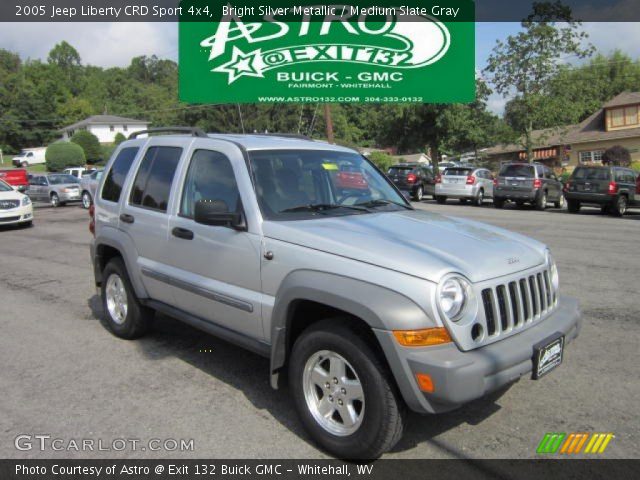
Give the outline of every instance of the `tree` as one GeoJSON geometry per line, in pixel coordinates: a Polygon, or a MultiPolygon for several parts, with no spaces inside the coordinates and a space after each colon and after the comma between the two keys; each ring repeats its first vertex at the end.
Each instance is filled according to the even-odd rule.
{"type": "Polygon", "coordinates": [[[80,146],[84,152],[86,159],[88,163],[95,163],[100,161],[102,157],[102,149],[98,138],[93,134],[85,130],[80,130],[71,137],[71,142],[80,146]]]}
{"type": "Polygon", "coordinates": [[[602,163],[606,165],[629,166],[631,163],[631,156],[629,150],[619,145],[615,145],[610,147],[603,153],[602,158],[602,163]]]}
{"type": "Polygon", "coordinates": [[[389,155],[383,152],[372,152],[368,157],[371,162],[375,164],[378,168],[384,172],[387,172],[388,169],[397,162],[389,155]]]}
{"type": "Polygon", "coordinates": [[[75,67],[79,67],[81,64],[81,59],[79,54],[75,48],[65,41],[55,45],[53,49],[49,53],[47,60],[49,64],[54,64],[63,69],[64,70],[69,70],[75,67]]]}
{"type": "Polygon", "coordinates": [[[533,3],[533,13],[521,22],[523,31],[497,42],[488,60],[488,64],[483,73],[488,74],[496,91],[506,97],[514,94],[518,104],[517,115],[519,122],[515,125],[524,139],[524,145],[529,163],[533,161],[533,142],[532,135],[533,127],[537,120],[547,115],[548,107],[547,96],[550,90],[551,80],[562,70],[557,60],[564,56],[574,56],[578,58],[584,58],[592,54],[593,48],[581,46],[588,34],[580,30],[581,23],[572,18],[571,9],[558,2],[552,3],[533,3]]]}
{"type": "Polygon", "coordinates": [[[115,136],[114,141],[114,145],[119,145],[123,142],[126,141],[126,137],[120,132],[118,132],[115,136]]]}
{"type": "Polygon", "coordinates": [[[58,142],[50,145],[45,152],[45,157],[47,170],[51,172],[58,172],[63,170],[66,168],[80,166],[85,164],[85,155],[83,150],[80,146],[73,143],[65,142],[58,142]]]}

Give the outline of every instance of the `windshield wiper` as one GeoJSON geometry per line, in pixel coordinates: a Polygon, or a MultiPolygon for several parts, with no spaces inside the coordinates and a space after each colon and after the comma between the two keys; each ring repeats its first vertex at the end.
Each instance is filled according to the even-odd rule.
{"type": "Polygon", "coordinates": [[[380,206],[393,205],[403,207],[403,208],[413,210],[413,207],[403,204],[383,199],[378,199],[372,200],[366,202],[354,204],[357,206],[361,206],[363,207],[370,208],[380,206]]]}
{"type": "Polygon", "coordinates": [[[370,212],[367,208],[355,206],[335,204],[307,204],[305,205],[301,205],[284,209],[278,212],[279,213],[297,212],[308,211],[319,212],[329,210],[337,209],[341,208],[355,210],[365,212],[370,212]]]}

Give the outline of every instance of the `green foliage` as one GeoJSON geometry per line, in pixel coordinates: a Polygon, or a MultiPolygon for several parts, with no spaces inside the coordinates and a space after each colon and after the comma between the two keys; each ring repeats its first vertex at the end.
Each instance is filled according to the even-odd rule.
{"type": "Polygon", "coordinates": [[[50,145],[47,149],[45,155],[47,170],[53,172],[58,172],[70,167],[85,165],[85,154],[82,148],[77,144],[69,142],[58,142],[50,145]]]}
{"type": "Polygon", "coordinates": [[[507,118],[511,119],[511,125],[523,137],[528,159],[532,161],[533,140],[531,135],[535,124],[539,123],[553,112],[552,104],[547,100],[551,90],[552,81],[562,71],[558,59],[568,56],[583,58],[590,56],[593,52],[593,47],[582,47],[588,35],[580,29],[581,23],[573,20],[570,8],[558,2],[534,2],[533,11],[521,24],[523,30],[510,36],[504,41],[498,41],[489,58],[483,73],[489,76],[496,91],[506,97],[512,96],[515,89],[515,99],[507,113],[507,118]]]}
{"type": "Polygon", "coordinates": [[[127,140],[126,139],[125,135],[120,132],[118,132],[115,136],[114,141],[114,145],[119,145],[123,142],[127,140]]]}
{"type": "Polygon", "coordinates": [[[386,173],[389,168],[396,163],[397,163],[395,159],[389,155],[383,152],[372,152],[368,157],[371,162],[375,164],[379,169],[386,173]]]}
{"type": "Polygon", "coordinates": [[[96,163],[99,165],[104,165],[106,164],[117,147],[117,143],[112,145],[101,145],[101,161],[96,163]]]}
{"type": "Polygon", "coordinates": [[[606,164],[624,166],[630,165],[631,161],[631,156],[629,150],[619,145],[615,145],[610,147],[603,153],[602,158],[602,163],[606,164]]]}
{"type": "Polygon", "coordinates": [[[636,161],[631,163],[630,168],[631,168],[636,171],[640,172],[640,161],[636,161]]]}
{"type": "Polygon", "coordinates": [[[96,163],[102,159],[102,149],[98,138],[93,134],[85,130],[80,130],[72,136],[71,141],[72,142],[80,146],[83,150],[88,163],[96,163]]]}

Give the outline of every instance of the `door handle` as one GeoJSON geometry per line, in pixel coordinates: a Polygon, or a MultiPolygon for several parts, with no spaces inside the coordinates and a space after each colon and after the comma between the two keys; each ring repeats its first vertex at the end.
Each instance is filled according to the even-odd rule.
{"type": "Polygon", "coordinates": [[[119,217],[122,222],[131,224],[134,223],[134,219],[135,220],[133,216],[128,214],[121,214],[120,217],[119,217]]]}
{"type": "Polygon", "coordinates": [[[172,231],[172,234],[176,237],[187,240],[191,240],[195,237],[193,231],[186,229],[178,227],[174,227],[172,231]]]}

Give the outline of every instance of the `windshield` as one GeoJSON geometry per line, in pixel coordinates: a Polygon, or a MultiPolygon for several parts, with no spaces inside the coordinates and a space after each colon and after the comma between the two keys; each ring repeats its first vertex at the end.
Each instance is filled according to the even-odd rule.
{"type": "Polygon", "coordinates": [[[590,168],[578,167],[574,172],[573,179],[578,180],[609,180],[610,177],[608,168],[590,168]]]}
{"type": "Polygon", "coordinates": [[[534,167],[530,165],[505,165],[501,170],[499,176],[508,177],[519,177],[534,178],[535,176],[534,167]]]}
{"type": "Polygon", "coordinates": [[[381,174],[365,159],[356,153],[318,150],[277,150],[275,151],[257,151],[249,152],[255,183],[257,198],[264,217],[268,219],[287,220],[313,218],[319,216],[361,214],[375,211],[394,210],[411,208],[403,197],[398,193],[385,176],[381,174]]]}
{"type": "Polygon", "coordinates": [[[0,192],[13,191],[13,188],[8,184],[2,180],[0,180],[0,192]]]}
{"type": "Polygon", "coordinates": [[[75,184],[79,183],[79,180],[75,177],[71,175],[63,174],[59,175],[52,175],[48,177],[49,179],[50,184],[54,185],[61,184],[75,183],[75,184]]]}

